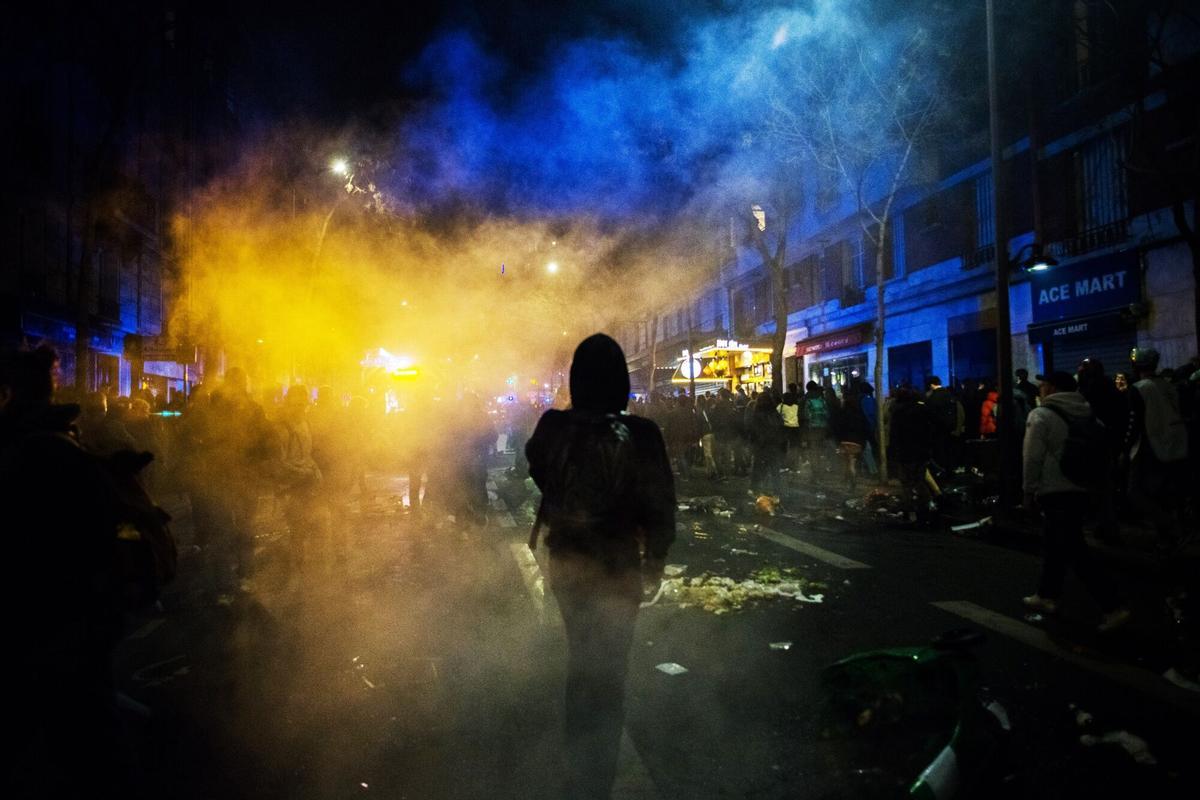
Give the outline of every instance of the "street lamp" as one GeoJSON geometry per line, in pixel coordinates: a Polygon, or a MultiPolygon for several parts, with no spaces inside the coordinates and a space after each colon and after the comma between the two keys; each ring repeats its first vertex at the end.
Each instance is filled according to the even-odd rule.
{"type": "Polygon", "coordinates": [[[559,269],[559,264],[555,261],[551,261],[546,264],[546,271],[550,274],[556,274],[559,269]]]}
{"type": "Polygon", "coordinates": [[[331,163],[330,168],[333,173],[343,177],[349,176],[349,166],[348,162],[345,158],[337,157],[331,163]]]}
{"type": "Polygon", "coordinates": [[[1033,242],[1024,246],[1012,260],[1022,272],[1043,272],[1059,265],[1058,261],[1051,256],[1043,254],[1041,243],[1033,242]]]}

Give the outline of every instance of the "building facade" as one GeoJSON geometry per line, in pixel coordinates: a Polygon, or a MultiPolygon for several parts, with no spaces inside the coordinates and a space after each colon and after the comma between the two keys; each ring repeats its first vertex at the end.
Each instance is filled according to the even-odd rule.
{"type": "MultiPolygon", "coordinates": [[[[1200,36],[1186,17],[1166,21],[1140,16],[1139,23],[1156,32],[1161,47],[1140,62],[1143,74],[1121,73],[1129,58],[1102,58],[1108,43],[1138,38],[1108,26],[1086,24],[1092,15],[1111,14],[1104,3],[1058,3],[1060,33],[1068,42],[1054,80],[1044,80],[1021,96],[1023,107],[1009,114],[1003,161],[1008,253],[1014,266],[1041,252],[1058,264],[1043,272],[1012,271],[1009,301],[1014,369],[1074,371],[1083,357],[1100,358],[1110,374],[1125,369],[1134,346],[1158,348],[1164,366],[1182,365],[1196,354],[1196,268],[1186,229],[1196,221],[1195,199],[1172,178],[1196,173],[1200,36]]],[[[901,189],[884,242],[884,384],[922,386],[929,376],[962,383],[997,380],[997,314],[991,160],[981,155],[901,189]]],[[[849,197],[826,202],[830,212],[812,211],[788,230],[794,246],[784,278],[789,313],[784,370],[786,383],[812,380],[836,387],[859,375],[871,382],[876,366],[876,236],[865,233],[849,197]]],[[[719,274],[700,291],[691,316],[731,338],[760,339],[773,332],[771,282],[761,259],[749,248],[732,247],[719,274]]],[[[679,356],[681,306],[667,311],[659,337],[667,354],[679,356]]],[[[625,340],[632,363],[645,357],[649,337],[632,325],[625,340]]],[[[976,137],[986,155],[986,128],[976,137]]]]}

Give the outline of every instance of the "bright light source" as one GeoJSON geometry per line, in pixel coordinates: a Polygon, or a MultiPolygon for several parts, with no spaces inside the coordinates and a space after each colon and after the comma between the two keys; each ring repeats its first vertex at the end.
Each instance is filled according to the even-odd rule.
{"type": "Polygon", "coordinates": [[[1028,271],[1033,272],[1040,272],[1049,270],[1052,266],[1050,264],[1044,261],[1039,261],[1029,266],[1028,271]]]}
{"type": "Polygon", "coordinates": [[[408,301],[406,300],[402,300],[400,304],[402,307],[406,307],[408,305],[408,301]]]}
{"type": "Polygon", "coordinates": [[[349,166],[347,160],[343,158],[336,158],[331,162],[330,169],[336,174],[343,177],[349,174],[349,166]]]}
{"type": "Polygon", "coordinates": [[[551,274],[555,274],[559,270],[559,266],[557,262],[551,261],[546,264],[546,271],[551,274]]]}

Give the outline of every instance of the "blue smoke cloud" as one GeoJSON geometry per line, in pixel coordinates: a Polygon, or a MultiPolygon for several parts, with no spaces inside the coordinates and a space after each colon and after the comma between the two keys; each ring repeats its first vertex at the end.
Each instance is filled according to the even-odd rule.
{"type": "MultiPolygon", "coordinates": [[[[811,48],[833,49],[867,31],[869,4],[816,0],[804,7],[768,5],[690,20],[678,20],[669,52],[611,34],[566,40],[547,49],[540,71],[532,75],[489,53],[479,38],[463,30],[448,31],[432,42],[405,78],[426,93],[430,100],[405,120],[397,139],[398,193],[414,205],[457,204],[515,216],[591,218],[616,222],[654,222],[678,213],[729,176],[754,174],[770,168],[763,144],[773,96],[787,89],[790,60],[785,56],[811,48]]],[[[884,48],[890,34],[881,24],[870,24],[871,41],[884,48]]]]}

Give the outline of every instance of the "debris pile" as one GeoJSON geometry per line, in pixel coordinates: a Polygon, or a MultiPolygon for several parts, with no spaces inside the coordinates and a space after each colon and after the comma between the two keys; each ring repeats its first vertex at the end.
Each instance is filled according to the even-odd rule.
{"type": "Polygon", "coordinates": [[[767,567],[754,572],[749,579],[740,581],[731,578],[706,573],[694,578],[673,578],[664,580],[658,593],[650,604],[665,603],[677,605],[681,608],[697,607],[712,614],[722,614],[741,609],[748,601],[788,599],[804,603],[822,603],[825,595],[815,592],[826,589],[824,584],[804,578],[790,568],[767,567]]]}

